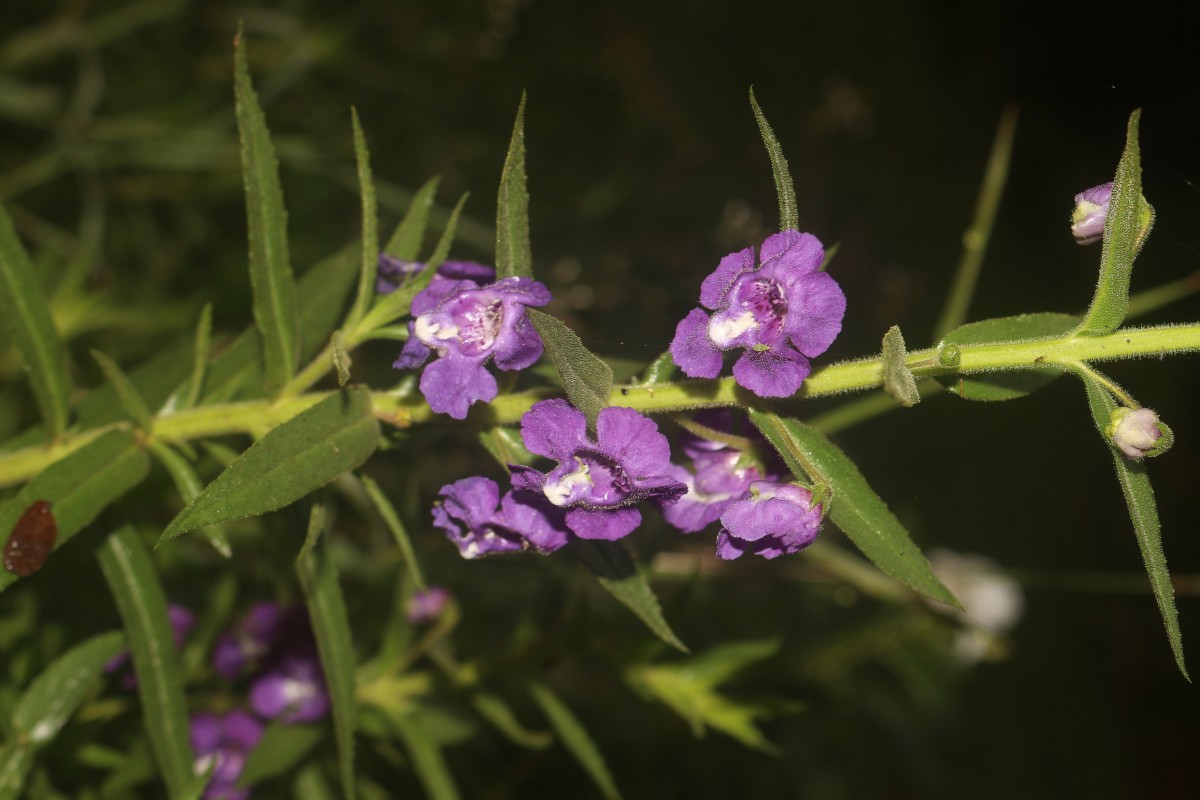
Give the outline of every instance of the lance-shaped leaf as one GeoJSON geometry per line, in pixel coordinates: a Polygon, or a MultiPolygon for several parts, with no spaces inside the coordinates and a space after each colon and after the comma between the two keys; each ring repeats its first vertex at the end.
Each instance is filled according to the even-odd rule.
{"type": "Polygon", "coordinates": [[[553,736],[547,731],[531,731],[523,726],[510,706],[500,696],[484,691],[475,691],[470,699],[475,710],[510,741],[520,746],[532,749],[542,749],[549,746],[553,741],[553,736]]]}
{"type": "Polygon", "coordinates": [[[375,291],[379,246],[377,206],[375,186],[370,164],[370,155],[356,109],[352,108],[352,119],[353,139],[360,192],[362,224],[359,280],[355,300],[344,326],[350,329],[359,321],[366,310],[375,291]]]}
{"type": "Polygon", "coordinates": [[[516,116],[509,148],[502,173],[497,204],[497,222],[496,269],[498,278],[517,276],[532,276],[532,257],[530,239],[528,209],[529,197],[526,184],[524,115],[526,98],[523,92],[516,116]]]}
{"type": "Polygon", "coordinates": [[[173,520],[164,532],[160,543],[201,526],[262,514],[282,508],[325,485],[343,473],[359,466],[375,451],[379,441],[379,425],[373,415],[370,393],[364,388],[357,387],[335,393],[267,433],[225,470],[173,520]]]}
{"type": "Polygon", "coordinates": [[[531,695],[564,745],[589,776],[607,800],[619,800],[621,795],[600,751],[583,725],[565,703],[544,684],[532,683],[528,687],[531,695]]]}
{"type": "Polygon", "coordinates": [[[425,729],[417,716],[412,714],[395,713],[389,715],[394,728],[404,744],[413,765],[414,770],[428,797],[434,800],[458,800],[459,794],[438,743],[425,729]]]}
{"type": "Polygon", "coordinates": [[[172,797],[180,797],[193,781],[195,757],[191,747],[182,676],[168,614],[167,601],[148,550],[141,537],[128,525],[110,535],[98,553],[100,564],[122,620],[135,673],[145,728],[160,771],[172,797]]]}
{"type": "Polygon", "coordinates": [[[153,425],[153,416],[146,402],[131,381],[116,363],[105,354],[97,350],[92,350],[92,356],[101,368],[109,382],[113,385],[122,406],[126,413],[139,429],[147,433],[151,432],[153,425]]]}
{"type": "MultiPolygon", "coordinates": [[[[959,345],[1022,340],[1059,336],[1079,323],[1079,316],[1050,312],[1042,312],[986,320],[961,326],[945,336],[942,341],[943,349],[948,350],[950,345],[959,345]]],[[[951,393],[963,398],[978,401],[1002,401],[1022,397],[1047,385],[1064,373],[1055,366],[1018,371],[1008,371],[967,376],[960,375],[938,376],[937,380],[951,393]]]]}
{"type": "Polygon", "coordinates": [[[316,502],[312,510],[305,542],[296,560],[296,569],[305,597],[331,702],[338,748],[340,770],[344,794],[350,800],[355,797],[354,740],[357,718],[355,675],[356,660],[350,633],[350,622],[336,572],[328,551],[327,541],[320,542],[326,519],[325,506],[316,502]]]}
{"type": "Polygon", "coordinates": [[[752,410],[749,417],[780,454],[798,479],[810,478],[827,486],[832,494],[829,504],[829,517],[874,564],[887,574],[928,597],[961,608],[954,596],[933,573],[928,561],[912,541],[904,527],[870,486],[852,461],[821,432],[798,421],[752,410]]]}
{"type": "Polygon", "coordinates": [[[306,760],[325,735],[324,725],[289,724],[276,721],[267,726],[260,741],[246,758],[245,766],[237,781],[239,786],[248,787],[289,771],[306,760]]]}
{"type": "Polygon", "coordinates": [[[65,349],[53,322],[48,304],[43,296],[32,264],[16,233],[11,220],[4,208],[0,205],[0,318],[18,349],[25,364],[46,430],[53,439],[64,431],[67,425],[70,388],[65,349]]]}
{"type": "Polygon", "coordinates": [[[204,305],[197,324],[193,352],[193,364],[189,387],[183,401],[181,408],[186,410],[194,407],[200,397],[204,387],[211,347],[212,303],[204,305]]]}
{"type": "Polygon", "coordinates": [[[1174,593],[1161,540],[1161,529],[1155,500],[1145,463],[1130,460],[1118,450],[1106,433],[1112,412],[1117,408],[1117,403],[1101,383],[1092,376],[1083,374],[1090,409],[1097,428],[1110,450],[1154,596],[1164,623],[1178,670],[1190,681],[1185,663],[1174,593]]]}
{"type": "Polygon", "coordinates": [[[410,538],[398,514],[391,503],[376,482],[364,474],[361,479],[369,496],[395,540],[404,558],[408,571],[418,589],[423,590],[427,587],[410,538]]]}
{"type": "Polygon", "coordinates": [[[1128,122],[1126,143],[1115,176],[1105,223],[1099,277],[1096,293],[1077,332],[1083,335],[1104,335],[1116,330],[1124,320],[1128,311],[1130,279],[1135,258],[1153,222],[1153,210],[1142,197],[1140,157],[1138,135],[1141,110],[1137,109],[1131,115],[1128,122]]]}
{"type": "Polygon", "coordinates": [[[749,94],[752,109],[771,162],[780,213],[780,230],[799,230],[798,210],[794,187],[788,166],[780,145],[756,100],[752,87],[749,94]]]}
{"type": "MultiPolygon", "coordinates": [[[[147,473],[149,464],[145,452],[138,447],[134,435],[125,431],[113,430],[102,435],[88,444],[53,464],[28,483],[12,498],[0,505],[0,539],[6,538],[27,508],[37,500],[48,502],[57,526],[56,550],[61,547],[95,518],[110,504],[140,482],[147,473]]],[[[0,571],[0,591],[18,580],[18,576],[8,571],[0,571]]]]}
{"type": "MultiPolygon", "coordinates": [[[[161,442],[152,442],[150,446],[151,451],[170,475],[184,503],[190,503],[200,494],[204,487],[201,480],[187,459],[168,445],[161,442]]],[[[224,524],[203,527],[203,532],[214,549],[223,557],[230,558],[232,554],[224,524]]]]}
{"type": "Polygon", "coordinates": [[[418,258],[429,216],[440,180],[438,176],[429,180],[416,191],[404,216],[389,239],[384,249],[387,254],[405,260],[412,260],[418,258]]]}
{"type": "Polygon", "coordinates": [[[618,600],[632,610],[646,625],[661,640],[685,653],[690,651],[675,634],[663,616],[661,607],[645,575],[641,572],[626,548],[620,543],[594,540],[574,539],[569,545],[572,552],[597,579],[600,584],[618,600]]]}
{"type": "Polygon", "coordinates": [[[19,796],[36,751],[53,740],[90,691],[96,680],[102,675],[105,665],[125,647],[125,638],[119,631],[93,637],[76,646],[51,663],[30,685],[17,701],[12,713],[8,741],[0,751],[0,800],[14,800],[19,796]]]}
{"type": "Polygon", "coordinates": [[[613,375],[611,367],[588,350],[577,335],[557,318],[534,309],[526,309],[526,313],[541,337],[546,351],[559,375],[568,398],[587,418],[589,426],[594,428],[599,411],[608,405],[608,400],[613,388],[613,375]]]}
{"type": "Polygon", "coordinates": [[[266,388],[268,395],[273,396],[292,377],[297,365],[300,336],[296,288],[289,259],[284,202],[278,174],[278,163],[265,118],[250,80],[243,32],[240,27],[235,42],[235,93],[241,157],[247,205],[250,274],[253,291],[254,318],[262,338],[266,388]]]}

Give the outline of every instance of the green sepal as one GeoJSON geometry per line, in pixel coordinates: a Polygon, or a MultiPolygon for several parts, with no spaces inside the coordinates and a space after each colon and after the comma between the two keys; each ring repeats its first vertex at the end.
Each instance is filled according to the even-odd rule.
{"type": "Polygon", "coordinates": [[[882,341],[882,357],[883,389],[902,406],[909,407],[916,405],[921,399],[913,373],[906,363],[906,348],[902,334],[898,326],[892,326],[886,333],[882,341]]]}

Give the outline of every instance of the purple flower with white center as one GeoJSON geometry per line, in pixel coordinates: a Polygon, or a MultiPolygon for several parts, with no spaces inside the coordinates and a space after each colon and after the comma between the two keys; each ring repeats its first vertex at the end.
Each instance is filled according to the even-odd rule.
{"type": "Polygon", "coordinates": [[[291,627],[289,620],[296,613],[274,602],[264,602],[254,606],[246,613],[232,633],[223,633],[218,639],[214,649],[213,664],[215,670],[227,680],[235,680],[247,666],[256,664],[266,657],[281,637],[285,627],[291,627]]]}
{"type": "MultiPolygon", "coordinates": [[[[409,279],[418,274],[426,267],[426,263],[398,258],[381,252],[378,261],[376,291],[383,294],[392,292],[409,279]]],[[[495,268],[475,262],[464,260],[445,260],[436,270],[433,280],[469,280],[481,285],[495,280],[495,268]]]]}
{"type": "Polygon", "coordinates": [[[486,477],[470,477],[442,487],[440,491],[442,501],[433,507],[434,524],[442,528],[464,558],[473,559],[493,554],[530,550],[546,555],[567,544],[568,536],[562,512],[541,498],[508,492],[501,499],[498,485],[486,477]]]}
{"type": "MultiPolygon", "coordinates": [[[[181,649],[188,634],[194,628],[196,621],[195,616],[188,608],[171,602],[168,606],[168,617],[174,644],[177,650],[181,649]]],[[[122,668],[129,660],[129,650],[124,650],[108,661],[103,669],[107,673],[112,673],[122,668]]],[[[137,688],[138,682],[136,676],[132,669],[121,677],[121,687],[131,691],[137,688]]]]}
{"type": "Polygon", "coordinates": [[[315,649],[304,648],[287,654],[253,681],[250,687],[249,702],[255,713],[266,719],[276,719],[285,724],[308,722],[323,718],[329,713],[330,703],[323,672],[315,649]]]}
{"type": "Polygon", "coordinates": [[[720,559],[733,560],[748,552],[769,559],[798,552],[808,546],[815,539],[821,524],[821,506],[811,507],[812,496],[810,491],[794,484],[758,480],[750,485],[749,497],[730,503],[721,516],[722,529],[718,535],[716,553],[720,559]]]}
{"type": "MultiPolygon", "coordinates": [[[[725,443],[709,440],[685,431],[680,438],[681,449],[691,460],[694,472],[678,465],[672,464],[671,475],[686,485],[689,491],[675,503],[662,508],[663,516],[669,524],[687,533],[700,531],[720,518],[725,509],[734,501],[746,497],[753,482],[765,479],[774,479],[774,474],[764,474],[748,454],[725,443]]],[[[716,430],[729,430],[732,426],[732,417],[727,411],[697,414],[696,421],[716,430]]]]}
{"type": "Polygon", "coordinates": [[[526,449],[559,462],[548,474],[520,465],[510,465],[514,489],[546,497],[553,505],[566,510],[565,524],[575,535],[587,539],[618,540],[633,531],[641,522],[641,514],[634,506],[645,499],[670,504],[687,491],[686,485],[672,477],[669,444],[654,422],[631,408],[606,407],[597,414],[595,441],[588,437],[585,415],[561,398],[537,402],[521,419],[522,434],[526,449]]]}
{"type": "Polygon", "coordinates": [[[1112,195],[1113,183],[1109,182],[1086,190],[1074,196],[1076,205],[1071,218],[1071,230],[1077,244],[1086,245],[1099,241],[1103,238],[1104,225],[1112,195]]]}
{"type": "Polygon", "coordinates": [[[738,384],[764,397],[793,396],[811,370],[810,359],[823,353],[839,334],[846,305],[845,297],[835,280],[819,269],[825,253],[819,239],[809,234],[788,230],[767,237],[760,249],[757,267],[753,247],[727,255],[701,285],[700,304],[714,313],[694,308],[679,324],[669,350],[676,365],[690,377],[715,379],[721,372],[723,350],[745,348],[732,370],[738,384]]]}
{"type": "Polygon", "coordinates": [[[526,307],[547,305],[551,298],[549,290],[541,283],[528,277],[515,276],[481,286],[470,280],[436,280],[415,296],[412,305],[413,319],[409,326],[410,335],[394,367],[402,369],[414,369],[423,365],[432,350],[440,357],[424,369],[419,386],[432,411],[447,414],[455,419],[464,419],[472,402],[493,400],[498,391],[496,381],[483,365],[491,358],[501,370],[519,370],[530,366],[540,358],[543,348],[541,340],[524,311],[526,307]]]}
{"type": "Polygon", "coordinates": [[[194,767],[196,774],[202,774],[212,766],[213,770],[209,783],[203,795],[204,800],[244,800],[250,796],[250,789],[236,787],[249,754],[257,745],[263,734],[263,727],[253,716],[243,710],[234,710],[223,716],[205,713],[193,716],[190,722],[190,739],[197,758],[194,767]]]}
{"type": "Polygon", "coordinates": [[[422,624],[432,622],[439,618],[452,597],[448,590],[440,586],[430,586],[429,588],[415,592],[409,599],[406,610],[406,617],[409,622],[415,624],[422,624]]]}

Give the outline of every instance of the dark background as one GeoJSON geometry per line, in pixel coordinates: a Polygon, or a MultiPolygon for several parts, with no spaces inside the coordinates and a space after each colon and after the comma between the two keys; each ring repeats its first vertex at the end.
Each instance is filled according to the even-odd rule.
{"type": "MultiPolygon", "coordinates": [[[[970,318],[1083,309],[1091,295],[1100,249],[1076,247],[1067,228],[1074,193],[1112,177],[1130,111],[1141,106],[1144,192],[1159,215],[1132,282],[1136,291],[1200,272],[1199,70],[1193,20],[1148,8],[1074,4],[1048,15],[1045,3],[842,3],[446,2],[293,2],[275,3],[6,3],[0,13],[0,195],[34,246],[77,231],[81,215],[100,213],[106,224],[87,282],[130,304],[160,309],[153,337],[129,324],[91,334],[135,362],[163,335],[190,331],[200,302],[214,301],[218,327],[236,330],[248,318],[243,211],[232,108],[230,42],[239,17],[245,20],[253,73],[280,153],[297,272],[356,236],[359,225],[348,108],[357,107],[371,146],[384,230],[397,220],[411,190],[434,174],[442,175],[441,212],[465,190],[472,193],[455,256],[490,260],[496,184],[520,92],[529,93],[526,123],[533,244],[537,273],[557,294],[554,307],[598,353],[646,362],[662,351],[697,295],[699,281],[726,252],[758,241],[777,224],[770,170],[745,96],[751,84],[791,163],[804,228],[841,248],[831,269],[850,299],[843,332],[825,362],[875,353],[884,330],[899,323],[911,348],[927,345],[958,258],[997,121],[1007,104],[1020,109],[1012,171],[970,318]]],[[[750,582],[769,579],[772,566],[756,565],[746,581],[717,581],[679,618],[685,639],[716,642],[784,630],[788,651],[764,680],[811,703],[810,712],[766,724],[785,757],[755,755],[716,733],[697,743],[665,712],[654,725],[611,718],[615,676],[597,675],[596,701],[577,700],[628,796],[1006,796],[1185,797],[1195,791],[1196,693],[1175,671],[1107,453],[1095,434],[1079,386],[1064,378],[1032,398],[991,406],[943,397],[869,421],[837,437],[923,546],[987,553],[1026,582],[1026,611],[1006,661],[961,673],[929,671],[930,694],[865,662],[837,682],[789,681],[809,637],[835,637],[838,618],[799,587],[749,599],[750,582]]],[[[1200,638],[1200,560],[1194,502],[1198,463],[1194,357],[1111,365],[1109,373],[1174,427],[1179,444],[1152,465],[1186,644],[1200,638]]],[[[501,754],[454,755],[450,765],[479,796],[552,796],[579,780],[569,767],[515,769],[501,754]]],[[[442,575],[479,583],[477,613],[520,568],[446,562],[442,575]]],[[[1200,304],[1190,297],[1137,322],[1194,321],[1200,304]]],[[[435,469],[415,495],[428,504],[441,473],[435,469]]]]}

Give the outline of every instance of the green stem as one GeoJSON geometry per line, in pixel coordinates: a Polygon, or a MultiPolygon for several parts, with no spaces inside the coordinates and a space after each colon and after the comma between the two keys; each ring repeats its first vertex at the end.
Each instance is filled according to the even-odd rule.
{"type": "MultiPolygon", "coordinates": [[[[971,374],[1057,365],[1065,371],[1076,371],[1085,362],[1165,355],[1200,351],[1200,323],[1195,324],[1119,330],[1105,336],[1064,336],[1039,339],[960,345],[961,359],[957,368],[922,367],[921,376],[971,374]]],[[[310,392],[273,401],[263,400],[213,405],[179,411],[157,417],[151,441],[175,443],[233,434],[261,435],[322,400],[329,392],[310,392]]],[[[648,386],[621,386],[614,389],[608,403],[652,413],[689,410],[703,407],[761,405],[762,399],[736,385],[732,378],[713,380],[692,380],[648,386]]],[[[813,371],[793,400],[867,390],[882,385],[882,363],[878,357],[832,365],[813,371]]],[[[51,447],[39,446],[0,454],[0,488],[22,483],[100,434],[102,429],[69,432],[51,447]]],[[[388,392],[372,393],[376,418],[401,428],[430,422],[435,416],[420,398],[388,392]]],[[[474,413],[490,416],[489,423],[514,424],[536,402],[556,395],[553,389],[545,388],[500,396],[474,413]]],[[[910,353],[905,361],[909,366],[927,364],[937,351],[928,349],[910,353]]],[[[316,373],[318,368],[311,365],[295,377],[294,382],[316,373]]],[[[327,372],[323,357],[314,360],[327,372]]]]}

